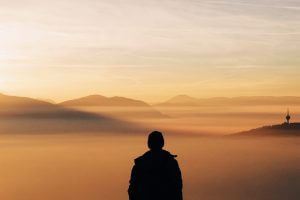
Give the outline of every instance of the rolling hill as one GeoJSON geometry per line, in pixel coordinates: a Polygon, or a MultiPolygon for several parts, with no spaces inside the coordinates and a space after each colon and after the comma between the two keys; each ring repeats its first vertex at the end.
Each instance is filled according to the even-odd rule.
{"type": "Polygon", "coordinates": [[[10,96],[1,94],[0,97],[0,133],[48,133],[85,132],[85,133],[92,132],[120,132],[124,133],[128,132],[132,133],[141,129],[135,124],[107,116],[102,114],[80,111],[75,109],[67,108],[54,104],[34,99],[25,97],[10,96]]]}
{"type": "Polygon", "coordinates": [[[89,96],[88,96],[72,100],[70,100],[60,103],[60,105],[68,107],[72,107],[91,106],[102,106],[121,107],[147,107],[151,106],[142,101],[132,99],[121,97],[111,97],[111,98],[99,95],[91,95],[89,96]]]}
{"type": "Polygon", "coordinates": [[[55,106],[51,103],[44,101],[38,100],[31,98],[24,97],[10,96],[2,94],[0,94],[0,109],[10,109],[29,108],[50,108],[55,106]]]}
{"type": "Polygon", "coordinates": [[[161,113],[148,104],[142,101],[123,97],[107,97],[99,95],[92,95],[80,98],[63,102],[58,105],[66,107],[86,110],[95,112],[99,112],[107,114],[115,117],[128,118],[165,118],[166,116],[161,113]]]}

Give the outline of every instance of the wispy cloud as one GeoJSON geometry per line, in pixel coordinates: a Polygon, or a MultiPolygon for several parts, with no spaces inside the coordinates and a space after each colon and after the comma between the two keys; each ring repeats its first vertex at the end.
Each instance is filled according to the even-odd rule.
{"type": "Polygon", "coordinates": [[[274,5],[270,5],[270,1],[269,4],[265,4],[260,1],[253,3],[247,3],[235,1],[205,1],[202,3],[221,5],[241,6],[245,7],[249,7],[266,8],[282,9],[299,10],[300,10],[300,6],[294,6],[274,5]]]}
{"type": "Polygon", "coordinates": [[[83,95],[88,91],[106,91],[109,96],[109,91],[129,91],[153,96],[155,92],[162,94],[182,88],[195,93],[204,89],[201,85],[205,84],[206,92],[211,92],[218,87],[222,88],[224,82],[228,80],[228,85],[241,88],[249,83],[262,82],[266,79],[273,80],[282,74],[284,80],[292,86],[291,79],[285,73],[289,72],[293,80],[299,77],[300,27],[300,2],[283,0],[158,0],[100,0],[54,0],[50,1],[30,0],[26,1],[10,0],[1,3],[0,12],[0,80],[6,80],[6,83],[13,83],[9,80],[17,80],[18,84],[2,85],[1,90],[21,91],[44,92],[43,88],[53,88],[53,93],[63,96],[67,91],[60,86],[65,85],[71,88],[76,85],[72,90],[83,95]],[[187,88],[193,83],[199,83],[191,88],[187,88]]]}

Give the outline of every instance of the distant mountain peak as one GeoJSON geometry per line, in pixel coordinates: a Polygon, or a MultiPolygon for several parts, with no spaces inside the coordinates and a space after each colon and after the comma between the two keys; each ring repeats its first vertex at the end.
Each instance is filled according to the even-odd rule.
{"type": "Polygon", "coordinates": [[[61,105],[66,106],[75,106],[73,107],[80,106],[132,106],[145,107],[149,107],[150,105],[142,101],[128,98],[124,97],[117,96],[111,97],[107,97],[100,95],[90,95],[88,96],[83,97],[76,99],[70,100],[60,103],[61,105]]]}
{"type": "Polygon", "coordinates": [[[181,94],[183,95],[178,95],[168,100],[167,102],[172,103],[184,103],[197,101],[197,99],[193,97],[187,95],[181,94]]]}
{"type": "Polygon", "coordinates": [[[102,97],[103,98],[108,98],[102,95],[97,94],[93,94],[91,95],[90,95],[82,97],[80,98],[98,98],[102,97]]]}

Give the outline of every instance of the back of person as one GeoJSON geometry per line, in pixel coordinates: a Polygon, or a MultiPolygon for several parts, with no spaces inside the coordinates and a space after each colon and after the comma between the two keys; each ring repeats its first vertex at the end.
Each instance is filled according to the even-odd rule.
{"type": "Polygon", "coordinates": [[[175,156],[166,151],[162,149],[164,143],[162,134],[158,132],[154,132],[149,135],[148,145],[151,150],[147,152],[142,156],[136,159],[135,160],[135,164],[132,171],[129,189],[128,191],[130,200],[182,200],[182,181],[181,172],[178,163],[175,159],[175,156]]]}

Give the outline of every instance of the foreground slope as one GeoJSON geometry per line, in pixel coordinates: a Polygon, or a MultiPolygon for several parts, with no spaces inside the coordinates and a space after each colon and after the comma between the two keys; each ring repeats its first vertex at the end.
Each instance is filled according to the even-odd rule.
{"type": "Polygon", "coordinates": [[[287,124],[289,123],[283,123],[283,124],[268,126],[266,126],[254,129],[247,131],[240,132],[236,134],[233,135],[238,136],[300,136],[300,123],[293,123],[287,124]]]}

